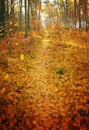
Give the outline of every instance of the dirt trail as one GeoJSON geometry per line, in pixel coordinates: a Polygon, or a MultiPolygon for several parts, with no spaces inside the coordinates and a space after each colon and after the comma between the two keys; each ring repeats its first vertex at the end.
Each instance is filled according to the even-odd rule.
{"type": "MultiPolygon", "coordinates": [[[[5,81],[1,80],[0,84],[5,88],[1,90],[1,96],[0,100],[1,106],[1,112],[0,127],[1,129],[10,130],[14,129],[17,130],[21,129],[22,130],[89,130],[89,99],[88,94],[89,96],[89,90],[88,81],[89,75],[85,73],[89,71],[89,70],[86,71],[86,66],[88,66],[86,59],[85,52],[84,48],[78,46],[78,47],[72,45],[70,41],[66,38],[61,36],[56,41],[56,36],[49,33],[49,31],[45,31],[43,36],[35,35],[34,38],[34,49],[33,54],[29,55],[29,54],[25,55],[25,60],[19,61],[18,56],[14,59],[12,54],[12,57],[8,58],[9,64],[9,68],[6,72],[8,74],[5,81]],[[14,69],[18,69],[15,73],[14,69]],[[6,89],[6,88],[8,88],[8,93],[6,89]]],[[[2,79],[4,78],[0,74],[0,78],[2,79]]],[[[4,75],[5,72],[3,72],[3,76],[4,75]]],[[[73,38],[72,41],[73,43],[73,38]]]]}
{"type": "MultiPolygon", "coordinates": [[[[82,98],[85,98],[85,93],[87,97],[88,95],[88,91],[87,94],[83,91],[82,92],[83,86],[81,89],[82,83],[80,84],[79,85],[77,89],[75,85],[77,81],[74,81],[72,73],[75,73],[77,66],[75,61],[75,57],[73,58],[72,59],[71,54],[73,54],[77,52],[77,48],[70,45],[66,45],[65,43],[61,43],[57,46],[55,43],[55,40],[50,40],[50,37],[47,32],[45,36],[36,47],[36,51],[35,53],[36,57],[34,61],[33,60],[34,68],[32,72],[33,74],[32,85],[35,87],[31,88],[30,94],[30,98],[31,96],[33,100],[33,104],[37,106],[34,107],[34,112],[36,116],[34,122],[33,121],[36,130],[50,130],[48,129],[57,130],[65,130],[76,129],[80,129],[80,124],[76,125],[77,120],[77,116],[75,116],[78,110],[82,111],[81,110],[81,107],[83,107],[82,102],[82,98]],[[73,121],[72,123],[72,118],[75,118],[75,125],[73,121]]],[[[83,72],[83,76],[86,75],[83,72]]],[[[81,73],[79,75],[81,78],[81,73]]]]}
{"type": "MultiPolygon", "coordinates": [[[[58,101],[58,95],[55,95],[53,94],[57,92],[57,88],[55,86],[55,81],[54,83],[56,70],[50,70],[54,68],[49,67],[52,66],[56,67],[55,60],[54,58],[52,61],[52,58],[51,44],[46,35],[42,40],[40,44],[42,45],[38,45],[35,53],[36,57],[34,65],[34,76],[32,82],[32,83],[34,86],[32,91],[36,94],[33,95],[33,104],[36,104],[35,111],[36,116],[35,123],[37,125],[39,125],[39,127],[35,129],[48,129],[53,126],[55,129],[56,122],[55,117],[56,119],[58,115],[59,117],[59,110],[58,106],[59,106],[57,99],[58,101]],[[56,108],[55,106],[56,103],[56,108]],[[56,101],[55,99],[56,97],[56,101]]],[[[33,92],[30,92],[30,97],[32,93],[33,92]]]]}

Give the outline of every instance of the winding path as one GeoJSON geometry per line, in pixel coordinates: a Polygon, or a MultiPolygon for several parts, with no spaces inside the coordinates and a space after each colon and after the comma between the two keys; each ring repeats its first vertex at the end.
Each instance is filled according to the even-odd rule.
{"type": "Polygon", "coordinates": [[[60,42],[58,46],[56,43],[56,39],[55,38],[52,40],[50,35],[46,31],[43,39],[39,40],[39,46],[37,43],[35,50],[35,54],[36,58],[31,62],[33,62],[32,66],[34,66],[33,71],[31,71],[31,76],[33,72],[33,77],[31,80],[31,85],[34,86],[30,88],[30,98],[32,98],[31,102],[33,105],[34,110],[35,118],[33,122],[34,128],[34,130],[60,130],[70,130],[71,128],[75,130],[79,130],[80,126],[74,125],[73,121],[72,123],[72,117],[76,119],[75,123],[77,121],[77,117],[75,117],[76,114],[78,110],[76,109],[80,109],[82,105],[82,99],[85,95],[85,92],[82,91],[81,86],[80,84],[78,88],[78,90],[76,87],[73,82],[73,78],[72,74],[74,73],[74,67],[77,68],[74,57],[72,59],[71,54],[77,53],[77,48],[74,46],[65,44],[60,42]],[[64,73],[62,74],[60,73],[61,69],[63,69],[64,73]]]}

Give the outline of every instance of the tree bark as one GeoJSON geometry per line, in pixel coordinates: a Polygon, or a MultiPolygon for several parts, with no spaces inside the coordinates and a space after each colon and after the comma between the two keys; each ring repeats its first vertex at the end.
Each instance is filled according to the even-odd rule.
{"type": "Polygon", "coordinates": [[[14,0],[11,0],[11,20],[13,20],[14,16],[14,0]]]}
{"type": "Polygon", "coordinates": [[[88,0],[84,0],[84,16],[85,16],[84,20],[86,25],[85,24],[86,27],[86,31],[88,31],[88,7],[87,9],[88,0]]]}
{"type": "Polygon", "coordinates": [[[20,0],[20,29],[22,29],[22,0],[20,0]]]}
{"type": "Polygon", "coordinates": [[[5,33],[5,0],[0,0],[0,37],[4,37],[5,33]]]}
{"type": "Polygon", "coordinates": [[[27,0],[23,1],[25,2],[25,37],[27,37],[28,33],[28,22],[27,9],[27,0]]]}
{"type": "Polygon", "coordinates": [[[77,23],[76,11],[77,9],[76,0],[74,0],[74,25],[76,30],[76,21],[77,23]]]}
{"type": "Polygon", "coordinates": [[[79,14],[79,29],[81,29],[81,0],[79,0],[79,4],[78,8],[79,14]]]}

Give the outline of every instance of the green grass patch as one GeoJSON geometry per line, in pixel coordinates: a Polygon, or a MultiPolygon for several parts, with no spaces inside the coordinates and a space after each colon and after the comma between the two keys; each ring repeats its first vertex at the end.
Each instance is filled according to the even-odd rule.
{"type": "Polygon", "coordinates": [[[59,68],[56,70],[56,74],[63,75],[65,72],[64,68],[59,68]]]}

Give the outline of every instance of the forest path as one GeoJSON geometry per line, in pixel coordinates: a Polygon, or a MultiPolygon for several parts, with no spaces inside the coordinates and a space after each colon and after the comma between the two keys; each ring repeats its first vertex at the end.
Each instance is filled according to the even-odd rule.
{"type": "MultiPolygon", "coordinates": [[[[82,98],[84,98],[85,94],[86,93],[82,90],[84,89],[85,91],[85,87],[83,85],[87,86],[87,78],[85,81],[86,73],[79,70],[78,69],[78,65],[75,60],[76,55],[74,54],[79,53],[78,51],[82,52],[81,49],[82,47],[78,45],[72,41],[72,45],[68,43],[67,39],[60,39],[63,37],[59,37],[59,44],[56,43],[56,35],[51,35],[47,30],[44,34],[43,38],[36,44],[35,49],[35,60],[34,58],[32,62],[33,62],[32,66],[34,66],[33,71],[31,71],[31,76],[33,72],[33,77],[30,82],[30,83],[33,87],[29,89],[30,93],[29,91],[30,97],[34,100],[30,101],[34,104],[34,109],[35,119],[33,122],[35,129],[40,130],[45,130],[54,129],[54,130],[58,129],[63,130],[67,130],[71,129],[70,126],[73,129],[79,129],[80,126],[75,125],[70,123],[72,122],[71,118],[77,118],[78,117],[74,117],[77,112],[82,107],[82,98]],[[78,77],[76,77],[76,70],[78,74],[78,77]]],[[[87,56],[85,55],[84,55],[83,59],[87,56]]]]}
{"type": "Polygon", "coordinates": [[[58,117],[59,117],[59,104],[57,91],[56,82],[55,84],[56,78],[56,68],[55,57],[53,60],[52,55],[53,57],[52,50],[52,45],[49,38],[48,39],[48,34],[47,31],[44,37],[39,43],[40,44],[36,46],[35,51],[36,49],[35,54],[36,58],[33,61],[33,65],[31,66],[34,66],[33,71],[30,72],[33,73],[33,77],[30,83],[34,87],[30,89],[33,91],[30,91],[30,97],[31,95],[33,100],[33,104],[35,104],[36,105],[34,113],[36,114],[35,122],[36,123],[34,124],[39,126],[35,128],[39,130],[42,129],[51,129],[49,128],[54,127],[55,129],[56,121],[57,123],[59,119],[57,120],[54,119],[58,117]],[[55,106],[56,103],[56,108],[55,106]]]}
{"type": "MultiPolygon", "coordinates": [[[[85,45],[78,44],[78,41],[75,41],[73,38],[69,39],[68,35],[63,33],[63,34],[53,32],[45,30],[41,36],[35,32],[32,36],[34,39],[34,43],[30,44],[30,52],[27,52],[28,46],[26,48],[26,44],[15,43],[13,46],[13,41],[9,49],[9,53],[5,56],[4,62],[2,62],[2,70],[0,67],[0,96],[1,94],[0,101],[1,110],[0,125],[0,129],[6,129],[13,130],[11,129],[20,130],[18,129],[27,130],[85,130],[89,130],[89,90],[89,85],[88,87],[89,79],[89,65],[86,59],[86,52],[85,45]],[[8,66],[6,66],[6,57],[8,60],[8,66]]],[[[24,43],[27,41],[24,39],[24,43]]],[[[4,53],[7,52],[5,49],[4,53]]]]}

